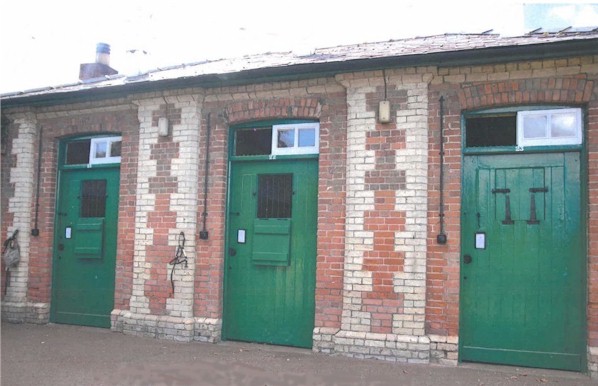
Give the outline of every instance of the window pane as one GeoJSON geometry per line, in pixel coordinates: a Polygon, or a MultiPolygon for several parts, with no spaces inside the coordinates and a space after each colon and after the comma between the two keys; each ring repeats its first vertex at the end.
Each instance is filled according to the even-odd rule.
{"type": "Polygon", "coordinates": [[[95,145],[95,153],[94,158],[105,158],[107,154],[107,142],[105,141],[103,142],[96,142],[95,145]]]}
{"type": "Polygon", "coordinates": [[[538,115],[531,115],[525,117],[523,122],[524,126],[524,138],[528,139],[533,138],[543,138],[547,137],[546,129],[547,123],[547,117],[538,115]]]}
{"type": "Polygon", "coordinates": [[[315,146],[315,129],[300,129],[298,135],[299,148],[300,147],[311,147],[315,146]]]}
{"type": "Polygon", "coordinates": [[[82,181],[80,205],[81,203],[80,213],[80,217],[86,218],[91,217],[105,217],[106,195],[106,180],[88,180],[82,181]]]}
{"type": "Polygon", "coordinates": [[[66,145],[66,158],[65,163],[66,165],[87,164],[89,163],[89,157],[91,140],[87,139],[88,140],[76,141],[71,142],[66,145]]]}
{"type": "Polygon", "coordinates": [[[250,129],[243,129],[235,131],[235,150],[234,154],[237,156],[266,155],[271,155],[272,128],[252,128],[250,129]]]}
{"type": "Polygon", "coordinates": [[[551,118],[551,137],[576,137],[576,118],[574,114],[570,113],[565,113],[563,114],[553,114],[551,118]]]}
{"type": "Polygon", "coordinates": [[[278,138],[277,147],[280,148],[290,148],[294,147],[294,136],[295,130],[290,129],[292,130],[279,130],[278,133],[278,138]]]}
{"type": "Polygon", "coordinates": [[[480,147],[503,146],[515,146],[517,141],[516,134],[516,114],[511,115],[472,117],[466,119],[466,147],[480,147]]]}
{"type": "Polygon", "coordinates": [[[271,175],[258,175],[258,204],[257,217],[261,219],[272,218],[291,218],[292,194],[292,174],[273,174],[271,175]]]}
{"type": "Polygon", "coordinates": [[[122,141],[114,141],[116,142],[111,142],[110,156],[113,157],[120,157],[121,155],[121,149],[122,141]]]}

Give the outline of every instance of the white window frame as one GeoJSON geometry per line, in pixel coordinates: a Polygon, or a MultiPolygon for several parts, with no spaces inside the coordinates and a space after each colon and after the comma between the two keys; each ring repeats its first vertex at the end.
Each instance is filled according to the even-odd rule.
{"type": "Polygon", "coordinates": [[[583,136],[582,135],[583,130],[581,108],[570,108],[568,109],[534,110],[522,111],[517,112],[517,143],[519,147],[540,146],[578,145],[582,143],[583,136]],[[575,118],[575,135],[568,137],[551,137],[551,126],[552,116],[556,114],[562,114],[565,113],[572,113],[575,118]],[[529,138],[524,138],[524,119],[531,116],[546,117],[545,137],[529,138]]]}
{"type": "Polygon", "coordinates": [[[315,122],[310,123],[288,124],[273,125],[272,130],[272,146],[271,155],[294,155],[317,154],[319,153],[319,123],[315,122]],[[292,147],[278,148],[278,135],[279,131],[284,131],[287,130],[294,130],[294,146],[292,147]],[[314,133],[315,137],[314,146],[307,146],[299,147],[299,131],[303,129],[314,129],[314,133]]]}
{"type": "Polygon", "coordinates": [[[100,137],[91,139],[89,159],[89,164],[92,165],[96,164],[121,163],[121,156],[114,156],[110,155],[112,143],[117,142],[122,142],[122,136],[115,136],[113,137],[100,137]],[[106,143],[107,148],[106,151],[106,157],[96,158],[96,154],[97,146],[101,143],[106,143]]]}

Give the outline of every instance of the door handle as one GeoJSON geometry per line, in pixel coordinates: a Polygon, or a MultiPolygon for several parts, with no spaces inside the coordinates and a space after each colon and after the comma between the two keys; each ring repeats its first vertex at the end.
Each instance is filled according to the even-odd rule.
{"type": "Polygon", "coordinates": [[[463,260],[464,264],[470,264],[472,261],[472,256],[468,254],[467,254],[463,256],[463,260]]]}
{"type": "Polygon", "coordinates": [[[236,256],[237,252],[235,248],[229,247],[228,254],[229,252],[229,256],[236,256]]]}

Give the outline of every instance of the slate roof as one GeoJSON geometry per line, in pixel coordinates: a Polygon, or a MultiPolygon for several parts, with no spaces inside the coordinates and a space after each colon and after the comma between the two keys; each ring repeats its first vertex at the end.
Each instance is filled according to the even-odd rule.
{"type": "Polygon", "coordinates": [[[123,88],[127,85],[144,84],[151,88],[152,84],[173,80],[198,79],[211,77],[223,80],[242,73],[260,70],[274,71],[278,74],[291,73],[302,66],[307,69],[342,67],[348,72],[355,63],[364,63],[391,58],[398,61],[410,58],[412,63],[425,62],[424,57],[444,57],[450,54],[459,54],[474,53],[482,50],[489,56],[496,52],[495,62],[500,60],[501,49],[513,49],[519,47],[542,47],[547,52],[555,43],[583,42],[585,47],[592,47],[590,54],[598,54],[598,27],[589,27],[554,31],[535,30],[523,36],[505,37],[487,32],[476,34],[447,34],[333,47],[316,49],[309,55],[297,55],[290,52],[260,54],[228,59],[210,60],[155,69],[143,74],[134,76],[116,75],[74,83],[10,93],[0,95],[2,101],[7,102],[12,100],[37,96],[48,96],[111,88],[123,88]]]}

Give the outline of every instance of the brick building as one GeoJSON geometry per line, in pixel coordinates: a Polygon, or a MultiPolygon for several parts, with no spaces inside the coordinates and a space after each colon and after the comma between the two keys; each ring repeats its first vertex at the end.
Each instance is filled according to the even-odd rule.
{"type": "Polygon", "coordinates": [[[176,66],[132,77],[111,74],[75,84],[2,95],[2,234],[5,239],[18,229],[22,257],[2,295],[2,319],[14,322],[79,324],[106,327],[123,333],[186,341],[238,340],[305,347],[321,352],[405,362],[457,364],[459,360],[598,372],[598,31],[588,29],[505,38],[490,34],[446,35],[316,50],[312,55],[272,54],[176,66]]]}

